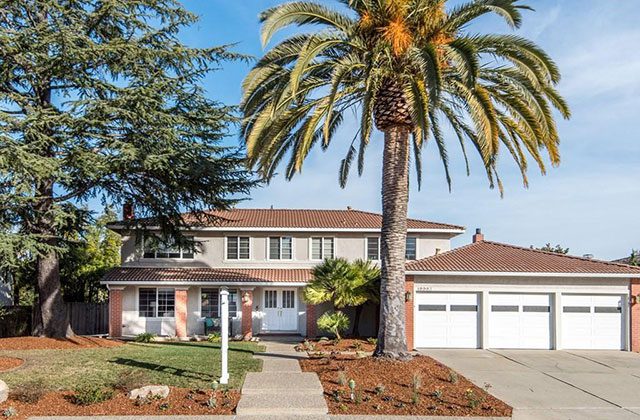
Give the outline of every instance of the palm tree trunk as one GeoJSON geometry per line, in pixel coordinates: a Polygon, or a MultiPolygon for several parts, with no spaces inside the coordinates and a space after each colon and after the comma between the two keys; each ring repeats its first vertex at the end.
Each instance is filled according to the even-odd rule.
{"type": "Polygon", "coordinates": [[[384,146],[382,184],[382,203],[383,215],[381,237],[381,264],[380,317],[380,328],[378,334],[378,342],[374,355],[393,358],[404,358],[408,356],[407,349],[405,322],[405,259],[408,195],[408,172],[410,127],[395,125],[386,129],[384,133],[384,146]]]}

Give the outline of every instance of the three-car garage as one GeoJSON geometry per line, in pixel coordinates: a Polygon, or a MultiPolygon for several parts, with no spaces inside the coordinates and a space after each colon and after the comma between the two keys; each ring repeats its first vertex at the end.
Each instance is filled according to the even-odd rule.
{"type": "Polygon", "coordinates": [[[640,268],[589,259],[573,257],[491,242],[480,241],[470,245],[412,263],[407,266],[408,281],[412,283],[411,307],[413,348],[557,349],[604,350],[632,350],[640,345],[640,268]]]}

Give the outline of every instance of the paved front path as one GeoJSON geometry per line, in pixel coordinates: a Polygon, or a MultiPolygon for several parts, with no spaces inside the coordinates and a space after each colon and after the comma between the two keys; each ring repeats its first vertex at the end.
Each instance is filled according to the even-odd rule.
{"type": "Polygon", "coordinates": [[[634,353],[617,351],[555,351],[513,350],[427,350],[423,352],[457,371],[481,387],[486,383],[492,385],[489,392],[514,407],[513,420],[611,420],[640,420],[640,355],[634,353]]]}
{"type": "Polygon", "coordinates": [[[262,340],[262,344],[266,344],[266,352],[255,355],[263,361],[263,368],[261,373],[247,373],[242,390],[242,395],[236,410],[237,415],[242,416],[251,415],[268,416],[305,415],[324,415],[328,413],[328,408],[324,399],[322,386],[316,373],[310,372],[303,373],[299,365],[299,359],[304,357],[305,353],[295,352],[294,345],[299,341],[299,337],[280,337],[262,340]]]}

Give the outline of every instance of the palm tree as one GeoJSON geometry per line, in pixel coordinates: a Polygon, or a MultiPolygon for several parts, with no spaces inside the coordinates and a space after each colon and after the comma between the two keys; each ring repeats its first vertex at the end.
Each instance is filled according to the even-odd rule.
{"type": "Polygon", "coordinates": [[[355,307],[355,317],[352,335],[359,336],[359,326],[363,305],[368,302],[379,303],[379,289],[380,270],[371,261],[357,260],[352,263],[343,258],[325,260],[313,269],[313,279],[303,290],[304,300],[309,303],[316,305],[330,301],[335,309],[342,309],[348,307],[355,307]]]}
{"type": "Polygon", "coordinates": [[[448,152],[443,132],[446,123],[460,145],[466,162],[467,142],[476,150],[482,161],[490,186],[502,188],[496,165],[500,147],[504,147],[519,167],[526,187],[529,156],[545,174],[544,148],[552,165],[559,164],[559,140],[552,108],[557,109],[564,118],[570,117],[568,107],[554,88],[560,78],[558,67],[545,52],[530,41],[514,35],[469,34],[470,23],[484,14],[497,14],[515,29],[521,24],[521,11],[529,9],[518,0],[477,0],[448,9],[444,0],[338,0],[340,8],[333,8],[311,1],[288,2],[269,9],[261,14],[263,45],[267,45],[277,31],[294,25],[311,27],[315,30],[290,35],[267,51],[250,72],[243,84],[242,110],[245,116],[241,131],[247,150],[248,164],[269,180],[284,158],[288,160],[285,175],[289,179],[299,172],[312,147],[319,143],[323,149],[330,146],[347,112],[356,112],[361,121],[351,143],[342,144],[349,149],[340,165],[339,184],[344,187],[352,162],[357,157],[359,174],[363,171],[364,157],[374,125],[384,133],[383,155],[381,256],[382,272],[380,327],[376,355],[398,358],[406,353],[404,268],[410,152],[416,164],[418,187],[421,179],[421,152],[428,139],[433,139],[443,164],[447,182],[451,185],[448,152]]]}

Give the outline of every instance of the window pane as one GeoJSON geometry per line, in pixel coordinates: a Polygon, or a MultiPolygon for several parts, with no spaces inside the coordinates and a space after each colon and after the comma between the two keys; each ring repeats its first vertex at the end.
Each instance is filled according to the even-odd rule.
{"type": "Polygon", "coordinates": [[[416,237],[407,237],[406,242],[406,259],[409,260],[415,260],[416,258],[416,237]]]}
{"type": "Polygon", "coordinates": [[[229,304],[229,317],[232,318],[237,316],[238,299],[238,295],[237,290],[229,290],[229,296],[228,294],[229,304]]]}
{"type": "Polygon", "coordinates": [[[592,309],[588,306],[583,307],[579,306],[564,306],[563,308],[563,312],[566,313],[590,313],[592,309]]]}
{"type": "Polygon", "coordinates": [[[238,259],[238,237],[228,237],[227,240],[227,259],[238,259]]]}
{"type": "Polygon", "coordinates": [[[594,308],[594,312],[597,313],[621,313],[621,308],[619,307],[605,307],[597,306],[594,308]]]}
{"type": "Polygon", "coordinates": [[[284,308],[294,308],[295,306],[295,291],[290,290],[286,290],[282,292],[283,305],[281,306],[284,308]]]}
{"type": "Polygon", "coordinates": [[[378,260],[380,259],[379,252],[379,239],[376,237],[368,237],[367,240],[367,258],[370,260],[378,260]]]}
{"type": "Polygon", "coordinates": [[[418,305],[418,310],[421,311],[438,311],[438,312],[442,311],[446,311],[446,305],[438,305],[431,304],[427,305],[418,305]]]}
{"type": "Polygon", "coordinates": [[[269,240],[269,259],[280,259],[280,238],[276,237],[270,237],[269,240]]]}
{"type": "Polygon", "coordinates": [[[155,317],[156,297],[156,288],[139,288],[139,317],[155,317]]]}
{"type": "Polygon", "coordinates": [[[158,317],[174,317],[175,299],[175,293],[174,289],[158,289],[158,317]]]}
{"type": "Polygon", "coordinates": [[[156,237],[152,235],[145,235],[144,239],[143,250],[144,254],[143,257],[146,258],[155,258],[155,251],[157,250],[158,246],[158,241],[156,237]]]}
{"type": "Polygon", "coordinates": [[[277,306],[276,297],[276,293],[278,293],[274,290],[265,290],[265,295],[264,293],[265,298],[264,307],[267,308],[276,308],[277,306]]]}
{"type": "Polygon", "coordinates": [[[532,305],[530,306],[526,305],[524,306],[523,307],[523,312],[533,312],[546,313],[550,313],[551,311],[549,306],[543,306],[545,305],[540,306],[532,305]]]}
{"type": "Polygon", "coordinates": [[[249,237],[240,237],[239,240],[239,259],[249,259],[250,255],[250,242],[249,237]]]}
{"type": "Polygon", "coordinates": [[[189,259],[194,259],[195,249],[194,237],[190,236],[186,238],[190,242],[187,242],[182,248],[182,258],[189,259]]]}
{"type": "Polygon", "coordinates": [[[322,259],[322,238],[312,238],[311,257],[311,258],[315,260],[318,260],[322,259]]]}
{"type": "Polygon", "coordinates": [[[201,316],[204,317],[214,318],[219,316],[219,289],[215,288],[208,289],[201,289],[201,316]]]}
{"type": "Polygon", "coordinates": [[[333,258],[334,256],[334,243],[333,238],[324,238],[323,243],[323,258],[333,258]]]}
{"type": "Polygon", "coordinates": [[[492,312],[519,312],[519,307],[516,305],[492,305],[491,308],[492,312]]]}
{"type": "Polygon", "coordinates": [[[450,305],[450,311],[455,312],[477,312],[478,308],[477,305],[450,305]]]}
{"type": "Polygon", "coordinates": [[[290,237],[282,237],[281,240],[281,255],[282,259],[289,260],[293,259],[292,258],[292,238],[290,237]]]}

